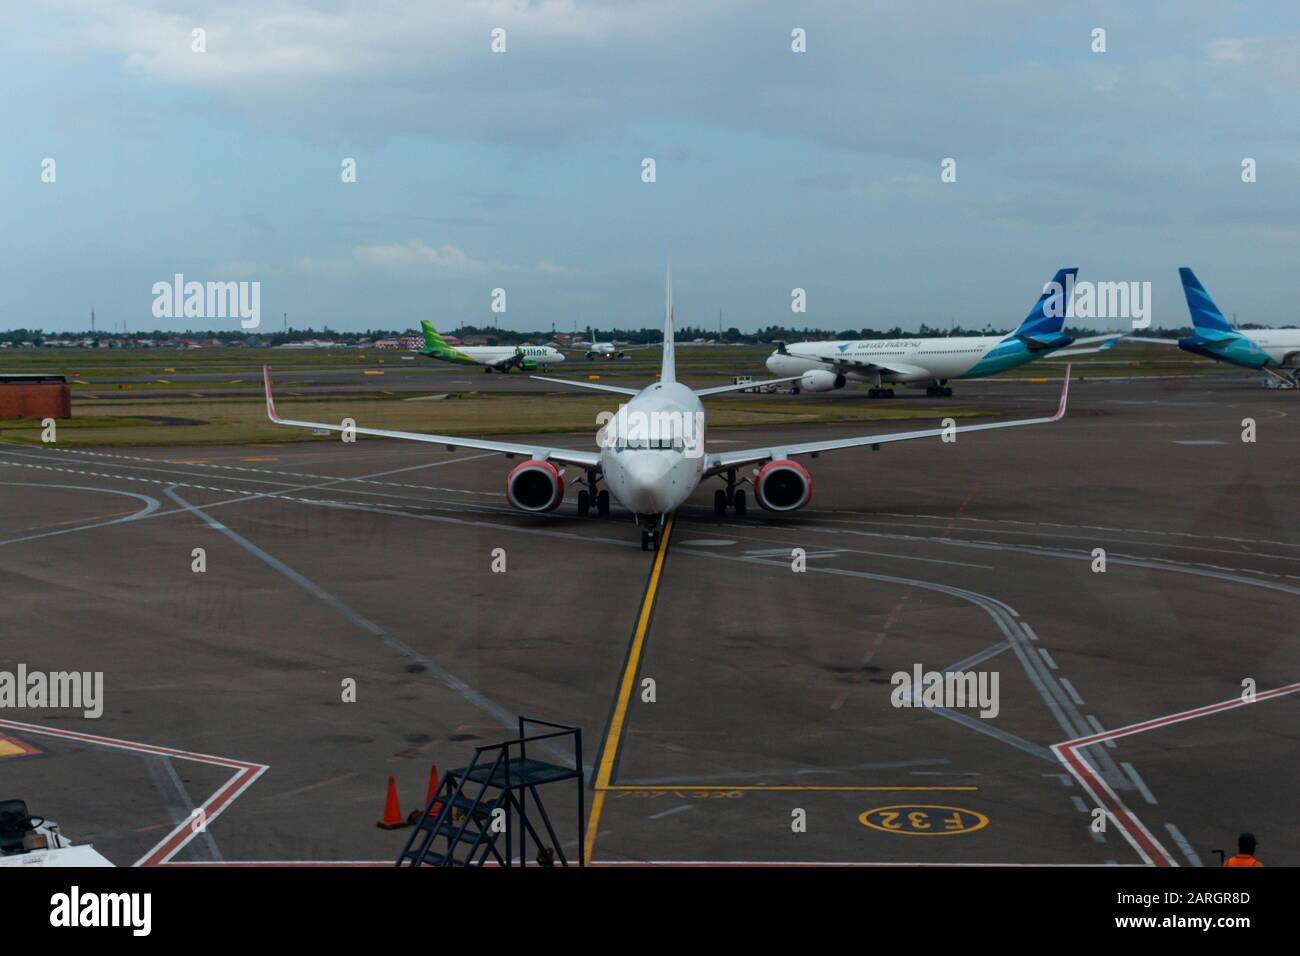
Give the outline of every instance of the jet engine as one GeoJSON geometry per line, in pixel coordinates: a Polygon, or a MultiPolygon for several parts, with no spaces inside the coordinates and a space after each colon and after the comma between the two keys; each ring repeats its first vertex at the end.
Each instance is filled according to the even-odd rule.
{"type": "Polygon", "coordinates": [[[519,465],[509,473],[506,486],[507,497],[511,505],[521,510],[531,512],[548,512],[559,506],[564,496],[564,483],[559,471],[549,461],[528,461],[519,465]]]}
{"type": "Polygon", "coordinates": [[[761,507],[768,511],[789,512],[804,507],[811,498],[811,477],[802,466],[790,460],[776,460],[768,463],[761,468],[753,482],[755,498],[761,507]]]}
{"type": "Polygon", "coordinates": [[[815,369],[804,372],[799,381],[799,387],[803,390],[811,392],[824,392],[842,388],[846,383],[846,376],[831,371],[822,369],[815,369]]]}

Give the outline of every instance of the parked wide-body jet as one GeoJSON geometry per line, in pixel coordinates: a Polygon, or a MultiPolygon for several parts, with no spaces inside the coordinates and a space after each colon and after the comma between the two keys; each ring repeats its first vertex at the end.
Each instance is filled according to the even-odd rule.
{"type": "Polygon", "coordinates": [[[775,374],[800,376],[795,391],[823,392],[838,389],[851,381],[870,383],[869,398],[894,397],[887,384],[925,385],[928,396],[951,396],[950,380],[988,377],[1049,355],[1070,356],[1099,351],[1111,347],[1121,334],[1101,335],[1077,340],[1062,332],[1078,268],[1060,269],[1020,325],[1007,335],[808,342],[792,344],[781,342],[766,361],[766,368],[775,374]],[[1091,348],[1066,348],[1072,345],[1084,346],[1103,343],[1091,348]]]}
{"type": "Polygon", "coordinates": [[[495,452],[524,459],[506,476],[505,491],[510,504],[523,512],[550,512],[559,506],[565,494],[564,466],[579,468],[582,473],[568,483],[581,485],[577,503],[578,514],[585,515],[594,507],[601,517],[609,514],[611,498],[630,510],[642,530],[642,549],[655,550],[667,519],[708,477],[719,477],[726,486],[715,491],[714,510],[719,517],[730,507],[738,516],[746,513],[746,496],[741,484],[750,483],[756,503],[770,512],[793,512],[810,502],[812,485],[810,474],[796,459],[833,451],[917,439],[1057,422],[1065,413],[1069,379],[1068,365],[1056,413],[1036,418],[758,446],[748,449],[709,453],[705,449],[705,412],[700,398],[791,380],[798,377],[693,389],[676,380],[671,268],[668,273],[660,380],[641,389],[533,376],[538,379],[624,396],[620,408],[611,411],[597,436],[597,449],[585,451],[550,446],[283,419],[275,412],[268,369],[263,369],[268,418],[277,424],[408,440],[495,452]],[[740,469],[750,467],[752,477],[741,476],[740,469]]]}

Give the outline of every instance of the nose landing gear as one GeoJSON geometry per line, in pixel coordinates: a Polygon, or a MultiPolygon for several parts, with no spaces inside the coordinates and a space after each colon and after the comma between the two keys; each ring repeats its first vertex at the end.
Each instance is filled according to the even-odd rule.
{"type": "Polygon", "coordinates": [[[638,523],[644,525],[641,534],[641,550],[646,551],[658,551],[662,536],[666,515],[650,515],[648,516],[638,516],[638,523]]]}

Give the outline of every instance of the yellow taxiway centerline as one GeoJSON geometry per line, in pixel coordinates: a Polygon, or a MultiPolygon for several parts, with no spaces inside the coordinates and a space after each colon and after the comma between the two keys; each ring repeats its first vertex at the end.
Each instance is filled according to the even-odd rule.
{"type": "Polygon", "coordinates": [[[660,582],[674,520],[670,515],[665,525],[659,543],[651,573],[642,602],[627,661],[598,768],[594,796],[587,826],[584,864],[590,863],[603,804],[605,792],[611,789],[610,782],[633,688],[644,646],[656,593],[660,582]]]}

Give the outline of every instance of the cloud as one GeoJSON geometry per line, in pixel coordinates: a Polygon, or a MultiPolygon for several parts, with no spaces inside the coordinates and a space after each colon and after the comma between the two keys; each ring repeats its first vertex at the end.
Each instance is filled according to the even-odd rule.
{"type": "Polygon", "coordinates": [[[1258,41],[1247,38],[1220,38],[1211,42],[1209,49],[1210,60],[1217,63],[1233,63],[1238,64],[1247,63],[1257,58],[1259,45],[1258,41]]]}
{"type": "Polygon", "coordinates": [[[516,270],[512,268],[476,260],[454,245],[431,246],[418,238],[402,243],[360,245],[353,250],[354,258],[364,266],[401,275],[461,278],[516,270]]]}
{"type": "Polygon", "coordinates": [[[400,278],[449,280],[485,277],[529,276],[550,279],[569,279],[583,276],[582,271],[546,260],[527,266],[477,259],[451,243],[435,246],[417,238],[401,242],[359,244],[354,247],[348,259],[336,260],[299,257],[296,266],[299,272],[331,279],[345,279],[377,274],[400,278]]]}

